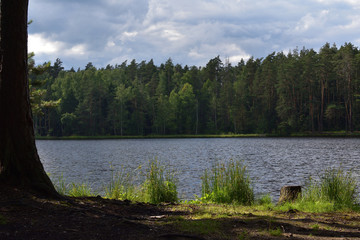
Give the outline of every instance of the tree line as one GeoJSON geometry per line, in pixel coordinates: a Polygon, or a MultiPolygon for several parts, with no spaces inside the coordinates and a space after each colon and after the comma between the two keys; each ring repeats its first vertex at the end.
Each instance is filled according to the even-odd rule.
{"type": "Polygon", "coordinates": [[[349,42],[339,47],[327,43],[317,52],[312,49],[296,49],[286,52],[271,53],[266,58],[242,60],[235,66],[231,65],[228,60],[222,61],[219,56],[212,59],[203,67],[174,64],[171,59],[157,67],[152,60],[138,63],[134,60],[118,65],[97,69],[90,61],[83,70],[64,70],[59,58],[41,74],[30,73],[30,82],[43,82],[36,90],[46,90],[42,96],[45,102],[57,102],[56,106],[43,104],[40,113],[34,114],[34,123],[37,135],[61,136],[78,135],[92,136],[101,135],[155,135],[178,134],[264,133],[285,134],[296,132],[353,131],[360,128],[360,54],[359,49],[349,42]]]}

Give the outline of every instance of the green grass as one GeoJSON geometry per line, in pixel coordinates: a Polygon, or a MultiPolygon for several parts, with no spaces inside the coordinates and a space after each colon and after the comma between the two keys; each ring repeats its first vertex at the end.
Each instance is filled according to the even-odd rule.
{"type": "MultiPolygon", "coordinates": [[[[156,204],[164,202],[170,202],[174,203],[179,201],[176,183],[177,183],[173,172],[169,171],[157,161],[157,159],[149,161],[149,167],[146,169],[144,181],[138,185],[134,185],[135,179],[140,179],[141,172],[128,172],[123,168],[116,172],[111,165],[112,176],[110,183],[103,188],[105,193],[104,197],[112,199],[145,202],[156,204]]],[[[80,184],[74,183],[67,184],[62,175],[53,183],[55,187],[60,194],[75,197],[79,197],[92,196],[97,195],[92,192],[91,187],[85,183],[80,184]]],[[[140,166],[137,170],[141,168],[140,166]]]]}
{"type": "Polygon", "coordinates": [[[192,220],[188,219],[184,219],[182,220],[178,220],[177,219],[176,224],[180,230],[194,234],[200,234],[205,235],[212,234],[220,232],[221,228],[221,223],[218,222],[211,219],[192,220]]]}
{"type": "MultiPolygon", "coordinates": [[[[360,211],[360,206],[356,197],[357,183],[351,172],[344,171],[341,167],[336,169],[327,169],[322,173],[316,181],[311,178],[304,187],[302,195],[299,199],[294,202],[287,202],[280,205],[274,205],[270,195],[265,195],[255,200],[255,199],[250,179],[247,173],[246,168],[241,161],[234,161],[232,160],[225,163],[215,165],[211,170],[205,170],[202,179],[202,196],[194,200],[182,202],[186,204],[217,203],[225,204],[231,208],[236,205],[250,206],[258,211],[266,211],[273,210],[286,212],[290,210],[295,210],[308,212],[360,211]]],[[[177,181],[174,176],[174,172],[170,171],[155,159],[150,161],[148,166],[143,173],[139,172],[140,167],[136,170],[129,173],[123,168],[116,172],[112,167],[112,175],[110,183],[104,187],[105,197],[111,199],[126,200],[158,204],[164,202],[178,202],[177,181]],[[136,186],[134,182],[140,182],[136,186]],[[138,177],[142,174],[142,178],[138,177]]],[[[93,196],[95,195],[88,184],[77,184],[75,183],[67,184],[62,175],[53,183],[60,194],[76,197],[93,196]]],[[[218,213],[219,217],[224,213],[218,213]]],[[[230,213],[226,212],[224,216],[230,213]]]]}
{"type": "Polygon", "coordinates": [[[165,170],[165,167],[161,166],[156,159],[149,162],[149,166],[147,172],[146,179],[143,185],[145,196],[145,202],[149,202],[155,204],[166,202],[178,202],[178,194],[177,190],[176,181],[174,177],[174,173],[165,170]]]}
{"type": "Polygon", "coordinates": [[[210,173],[206,169],[202,178],[202,196],[201,200],[205,202],[224,203],[235,203],[243,205],[250,205],[254,203],[254,195],[253,190],[251,186],[251,182],[246,170],[246,166],[240,161],[234,161],[232,160],[225,164],[218,164],[213,167],[210,173]]]}
{"type": "Polygon", "coordinates": [[[54,186],[58,193],[60,193],[62,195],[67,195],[69,190],[68,187],[69,189],[69,184],[66,183],[64,179],[63,174],[61,174],[55,182],[54,180],[54,186]]]}
{"type": "Polygon", "coordinates": [[[132,183],[135,181],[135,171],[139,169],[140,169],[140,167],[133,172],[126,172],[124,168],[122,168],[116,172],[115,171],[113,167],[111,165],[111,169],[112,175],[110,183],[106,186],[105,187],[105,197],[111,199],[123,200],[138,201],[142,201],[140,193],[142,193],[141,192],[138,186],[136,186],[132,183]]]}
{"type": "Polygon", "coordinates": [[[356,199],[356,195],[357,183],[351,172],[345,172],[341,167],[337,169],[326,169],[320,176],[320,180],[318,181],[310,180],[306,187],[302,197],[297,203],[303,206],[314,204],[316,205],[327,206],[327,211],[331,209],[332,211],[348,209],[353,209],[357,204],[356,199]]]}
{"type": "Polygon", "coordinates": [[[276,229],[269,229],[269,234],[272,236],[280,236],[284,233],[283,232],[278,226],[276,229]]]}
{"type": "Polygon", "coordinates": [[[356,197],[357,183],[351,172],[345,172],[343,168],[339,168],[327,169],[320,175],[319,180],[316,181],[311,178],[306,185],[301,197],[293,203],[286,203],[275,208],[279,210],[286,211],[293,209],[309,212],[331,212],[336,211],[359,210],[359,206],[356,197]]]}
{"type": "Polygon", "coordinates": [[[90,186],[89,185],[84,183],[82,184],[72,183],[69,188],[68,193],[69,196],[74,197],[82,197],[95,196],[95,195],[92,191],[90,186]]]}
{"type": "Polygon", "coordinates": [[[60,195],[65,195],[73,197],[82,197],[93,196],[95,195],[92,191],[91,187],[86,183],[66,183],[62,173],[53,183],[55,188],[60,195]]]}
{"type": "Polygon", "coordinates": [[[316,232],[316,230],[317,232],[320,228],[319,224],[314,224],[310,226],[312,230],[316,232]]]}

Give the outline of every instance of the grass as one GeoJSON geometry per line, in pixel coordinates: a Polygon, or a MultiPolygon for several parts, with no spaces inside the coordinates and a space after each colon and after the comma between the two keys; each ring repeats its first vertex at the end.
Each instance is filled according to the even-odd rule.
{"type": "Polygon", "coordinates": [[[139,195],[140,192],[139,187],[137,187],[133,184],[134,180],[134,173],[132,172],[126,172],[123,168],[116,172],[115,172],[113,167],[111,165],[112,175],[111,180],[108,186],[105,187],[105,197],[107,198],[121,200],[139,201],[141,198],[139,195]]]}
{"type": "Polygon", "coordinates": [[[213,167],[210,174],[206,169],[202,178],[202,196],[201,200],[206,202],[223,203],[235,203],[245,205],[252,205],[254,202],[254,195],[253,190],[251,186],[251,182],[246,170],[246,166],[240,161],[234,161],[232,160],[227,163],[218,164],[213,167]]]}
{"type": "Polygon", "coordinates": [[[316,230],[317,232],[320,228],[319,224],[314,224],[310,226],[312,230],[316,232],[316,230]]]}
{"type": "Polygon", "coordinates": [[[84,183],[72,183],[70,184],[66,183],[62,173],[55,182],[54,180],[54,186],[55,188],[58,192],[59,193],[63,195],[67,195],[73,197],[80,197],[93,196],[95,195],[92,191],[91,187],[88,184],[84,183]]]}
{"type": "Polygon", "coordinates": [[[221,223],[220,223],[211,219],[193,220],[186,219],[182,220],[178,220],[176,224],[180,230],[194,234],[201,234],[205,235],[212,234],[220,232],[221,227],[221,223]]]}
{"type": "Polygon", "coordinates": [[[283,230],[282,232],[281,228],[277,227],[276,229],[269,229],[269,234],[272,236],[281,236],[283,234],[283,230]]]}
{"type": "MultiPolygon", "coordinates": [[[[111,165],[112,175],[110,183],[104,187],[105,197],[110,199],[125,200],[144,202],[155,204],[158,204],[164,202],[170,202],[174,203],[179,202],[175,176],[173,172],[167,170],[155,159],[150,161],[147,169],[146,170],[145,179],[142,184],[136,185],[134,183],[136,178],[140,178],[140,176],[136,176],[136,172],[126,172],[123,168],[116,172],[111,165]]],[[[60,194],[75,197],[93,196],[96,195],[88,184],[81,184],[75,183],[67,184],[62,174],[54,183],[56,189],[60,194]]]]}
{"type": "Polygon", "coordinates": [[[306,185],[301,197],[293,203],[286,203],[280,206],[275,208],[282,211],[287,211],[293,209],[309,212],[331,212],[336,211],[359,210],[359,205],[356,198],[357,183],[351,172],[345,172],[343,168],[339,168],[327,169],[322,173],[317,181],[311,178],[306,185]]]}
{"type": "MultiPolygon", "coordinates": [[[[265,211],[272,210],[286,212],[290,210],[296,210],[306,212],[312,212],[359,211],[360,207],[356,197],[357,183],[351,172],[347,172],[342,168],[326,169],[319,177],[317,181],[312,178],[306,183],[301,197],[296,202],[289,202],[279,205],[274,205],[270,195],[265,195],[255,200],[250,178],[246,170],[246,166],[240,161],[235,161],[231,160],[226,163],[220,163],[216,165],[210,170],[205,170],[202,179],[202,196],[192,201],[183,202],[187,204],[215,203],[226,204],[231,209],[235,205],[251,206],[259,211],[265,211]]],[[[138,185],[134,184],[135,179],[139,178],[135,172],[127,172],[123,169],[116,172],[112,167],[112,177],[109,185],[105,186],[105,197],[113,199],[146,202],[156,204],[164,202],[178,202],[177,181],[173,172],[169,171],[155,159],[150,161],[148,166],[143,174],[143,181],[138,185]]],[[[95,195],[88,184],[67,184],[62,175],[53,183],[60,194],[76,197],[91,196],[95,195]]],[[[224,214],[234,214],[235,210],[216,214],[221,217],[224,214]]],[[[209,217],[208,215],[200,218],[209,217]]]]}
{"type": "Polygon", "coordinates": [[[178,194],[177,190],[176,181],[174,177],[174,173],[167,171],[166,172],[164,167],[159,165],[159,163],[156,158],[155,160],[149,162],[149,167],[147,171],[147,175],[143,187],[145,194],[145,202],[149,202],[155,204],[166,202],[178,202],[178,194]]]}
{"type": "Polygon", "coordinates": [[[312,179],[306,184],[304,192],[301,199],[295,203],[298,205],[299,210],[307,210],[313,212],[317,210],[325,212],[340,210],[354,209],[358,207],[358,204],[356,200],[356,195],[357,183],[351,172],[345,172],[341,167],[337,169],[326,169],[320,176],[318,182],[312,179]]]}
{"type": "Polygon", "coordinates": [[[87,184],[82,184],[72,183],[68,191],[68,195],[72,197],[82,197],[93,196],[95,195],[92,191],[90,186],[87,184]]]}

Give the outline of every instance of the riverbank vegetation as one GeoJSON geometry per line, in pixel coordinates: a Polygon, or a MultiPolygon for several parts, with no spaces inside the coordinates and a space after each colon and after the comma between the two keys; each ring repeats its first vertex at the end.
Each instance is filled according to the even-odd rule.
{"type": "MultiPolygon", "coordinates": [[[[194,200],[181,201],[185,204],[224,204],[248,206],[258,210],[289,211],[318,212],[351,211],[360,211],[359,199],[357,195],[358,187],[357,183],[351,172],[345,172],[341,167],[337,169],[327,169],[320,174],[317,179],[311,178],[309,180],[303,188],[302,194],[293,202],[287,202],[280,204],[274,202],[269,195],[265,195],[255,198],[251,180],[242,161],[235,161],[231,160],[226,163],[220,163],[216,165],[211,169],[205,170],[202,179],[202,183],[201,196],[194,196],[194,200]]],[[[135,172],[125,172],[123,169],[117,172],[112,171],[112,179],[110,183],[104,187],[104,197],[111,199],[126,200],[156,204],[169,202],[173,203],[177,203],[181,202],[178,197],[177,188],[177,181],[173,171],[168,170],[156,160],[151,160],[144,172],[135,174],[135,172]],[[145,177],[140,182],[141,176],[145,177]],[[134,184],[138,181],[138,185],[134,184]]],[[[76,183],[66,184],[64,179],[61,177],[54,182],[57,189],[61,194],[75,197],[94,196],[98,193],[93,193],[90,186],[84,183],[80,184],[76,183]]]]}
{"type": "Polygon", "coordinates": [[[146,62],[126,61],[116,66],[109,65],[104,68],[97,68],[90,63],[83,69],[64,70],[59,58],[41,75],[30,74],[31,82],[44,82],[38,88],[46,90],[43,95],[44,101],[54,101],[61,100],[57,108],[48,108],[42,105],[41,114],[35,116],[35,127],[37,136],[109,136],[118,135],[122,136],[224,134],[265,134],[288,135],[295,133],[316,133],[340,131],[351,132],[360,128],[360,104],[359,100],[360,88],[360,50],[349,42],[338,48],[327,43],[317,52],[312,49],[295,49],[288,52],[272,53],[263,58],[243,60],[233,66],[227,60],[223,61],[218,57],[213,58],[203,67],[174,64],[171,59],[157,67],[152,60],[146,62]]]}

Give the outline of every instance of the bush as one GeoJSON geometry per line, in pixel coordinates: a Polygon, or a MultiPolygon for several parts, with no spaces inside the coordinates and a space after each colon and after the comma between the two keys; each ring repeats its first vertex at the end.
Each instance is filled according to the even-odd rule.
{"type": "Polygon", "coordinates": [[[249,176],[247,175],[246,166],[243,165],[241,161],[235,161],[231,160],[226,164],[218,164],[214,166],[211,172],[211,177],[206,169],[202,179],[202,200],[207,201],[218,203],[235,203],[245,205],[250,205],[254,203],[254,195],[249,176]]]}

